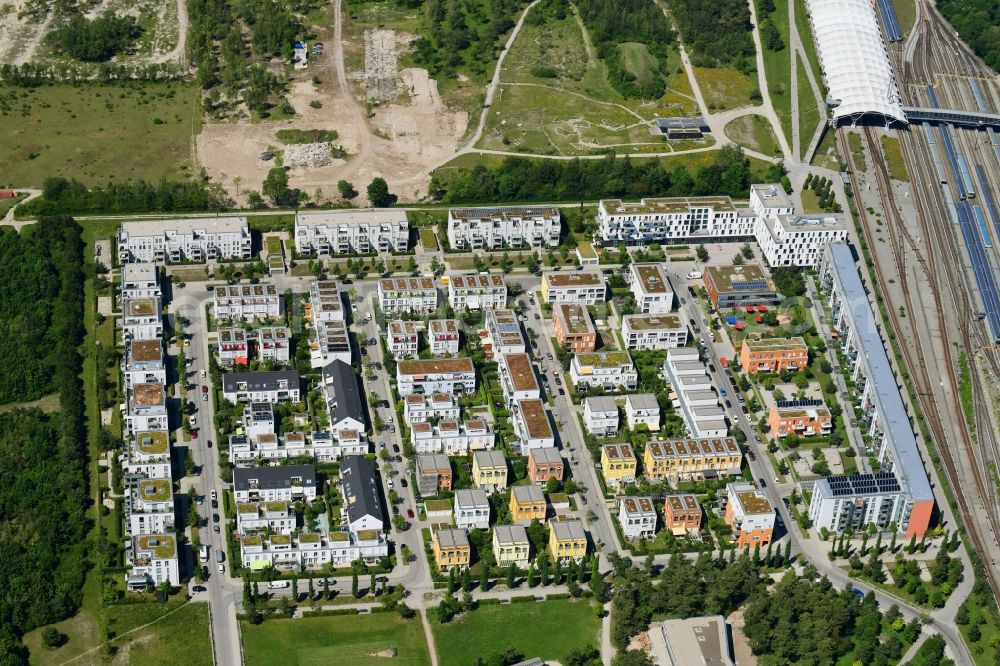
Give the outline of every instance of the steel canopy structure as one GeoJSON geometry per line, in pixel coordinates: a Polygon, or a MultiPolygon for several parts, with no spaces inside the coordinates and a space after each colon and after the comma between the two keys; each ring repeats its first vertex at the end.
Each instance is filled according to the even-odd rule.
{"type": "Polygon", "coordinates": [[[878,22],[874,4],[868,0],[806,0],[819,55],[828,87],[833,122],[846,118],[855,123],[861,116],[869,114],[881,115],[888,121],[908,122],[902,107],[901,97],[878,22]]]}

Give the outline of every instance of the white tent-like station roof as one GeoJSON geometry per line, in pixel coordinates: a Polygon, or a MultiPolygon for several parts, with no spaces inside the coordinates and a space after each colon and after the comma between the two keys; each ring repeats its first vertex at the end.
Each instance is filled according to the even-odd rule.
{"type": "Polygon", "coordinates": [[[829,97],[840,102],[832,111],[834,119],[857,117],[863,114],[877,114],[906,123],[906,117],[901,106],[901,98],[875,12],[875,3],[868,0],[806,0],[820,59],[829,89],[829,97]]]}

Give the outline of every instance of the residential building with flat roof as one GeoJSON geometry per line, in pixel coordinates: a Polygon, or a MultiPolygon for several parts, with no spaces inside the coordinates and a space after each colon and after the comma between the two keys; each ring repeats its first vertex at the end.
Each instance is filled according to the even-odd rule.
{"type": "Polygon", "coordinates": [[[141,263],[125,263],[121,265],[121,296],[136,298],[162,296],[160,281],[160,269],[157,264],[140,262],[141,263]]]}
{"type": "Polygon", "coordinates": [[[312,368],[321,368],[336,360],[351,364],[353,356],[347,324],[341,320],[318,320],[313,322],[316,336],[308,341],[310,352],[310,364],[312,368]]]}
{"type": "Polygon", "coordinates": [[[487,358],[493,359],[506,354],[522,354],[526,352],[525,339],[516,315],[512,310],[487,308],[485,312],[485,337],[481,337],[481,342],[487,358]]]}
{"type": "Polygon", "coordinates": [[[523,353],[513,353],[500,356],[498,364],[498,377],[508,409],[521,400],[540,399],[540,389],[530,357],[523,353]]]}
{"type": "Polygon", "coordinates": [[[670,530],[676,536],[682,536],[697,533],[700,529],[703,516],[703,512],[696,495],[688,493],[666,495],[664,503],[664,511],[665,527],[670,530]]]}
{"type": "Polygon", "coordinates": [[[123,415],[126,432],[149,431],[164,431],[168,429],[168,418],[164,385],[159,383],[136,383],[126,394],[125,412],[123,415]]]}
{"type": "Polygon", "coordinates": [[[394,315],[406,313],[419,314],[433,314],[437,308],[438,292],[433,280],[428,277],[401,277],[399,278],[386,278],[378,280],[378,296],[380,308],[387,315],[394,315]]]}
{"type": "Polygon", "coordinates": [[[428,422],[416,423],[411,426],[410,437],[411,444],[417,453],[444,453],[448,455],[466,455],[471,451],[491,449],[495,446],[495,433],[490,430],[485,420],[476,417],[463,423],[456,421],[439,421],[435,426],[428,422]]]}
{"type": "Polygon", "coordinates": [[[626,350],[621,352],[597,352],[574,355],[570,367],[570,379],[576,387],[594,387],[609,391],[624,387],[631,390],[638,385],[638,375],[630,355],[626,350]]]}
{"type": "Polygon", "coordinates": [[[670,397],[674,407],[680,411],[690,435],[695,439],[725,437],[728,433],[728,427],[723,409],[718,405],[718,398],[705,364],[700,357],[697,349],[685,347],[668,350],[663,367],[663,375],[671,387],[670,397]]]}
{"type": "Polygon", "coordinates": [[[482,309],[505,308],[507,299],[508,289],[501,275],[481,273],[480,274],[454,275],[448,277],[448,301],[453,310],[458,313],[468,310],[478,311],[482,309]]]}
{"type": "Polygon", "coordinates": [[[802,337],[794,337],[789,339],[779,338],[766,338],[758,340],[745,339],[740,350],[740,363],[743,371],[752,374],[763,372],[795,372],[806,367],[809,362],[809,349],[802,337]]]}
{"type": "Polygon", "coordinates": [[[556,340],[567,350],[573,353],[580,353],[593,352],[596,347],[597,334],[586,307],[577,303],[557,303],[553,308],[553,321],[556,340]]]}
{"type": "Polygon", "coordinates": [[[568,520],[564,521],[552,521],[550,524],[549,553],[553,560],[565,562],[571,559],[577,562],[581,561],[587,555],[588,547],[588,538],[582,522],[578,520],[568,520]]]}
{"type": "Polygon", "coordinates": [[[517,437],[521,455],[526,455],[531,450],[541,447],[553,447],[555,443],[554,433],[549,420],[548,412],[540,399],[519,400],[513,407],[511,420],[516,438],[517,437]]]}
{"type": "Polygon", "coordinates": [[[466,529],[439,529],[433,532],[432,543],[432,548],[439,571],[446,572],[454,568],[460,569],[467,568],[471,562],[471,547],[466,529]]]}
{"type": "Polygon", "coordinates": [[[157,295],[145,297],[123,297],[122,302],[122,319],[121,323],[124,340],[162,338],[163,334],[161,297],[157,295]]]}
{"type": "Polygon", "coordinates": [[[295,511],[291,503],[286,501],[278,501],[274,502],[253,502],[239,503],[236,507],[237,531],[242,535],[260,532],[266,532],[289,535],[296,529],[297,520],[295,511]]]}
{"type": "Polygon", "coordinates": [[[609,396],[592,396],[584,399],[584,425],[589,433],[599,436],[610,436],[616,434],[619,428],[619,413],[616,398],[609,396]]]}
{"type": "Polygon", "coordinates": [[[559,210],[554,207],[519,207],[455,208],[449,210],[447,234],[449,243],[453,249],[492,250],[508,247],[514,248],[531,247],[558,247],[561,230],[561,222],[559,210]]]}
{"type": "Polygon", "coordinates": [[[119,457],[126,482],[130,479],[172,479],[169,438],[166,430],[155,431],[138,431],[126,436],[124,450],[119,457]]]}
{"type": "Polygon", "coordinates": [[[125,388],[130,390],[135,384],[150,383],[166,384],[166,368],[161,337],[146,339],[134,339],[127,341],[125,356],[123,360],[123,372],[125,388]]]}
{"type": "Polygon", "coordinates": [[[437,319],[428,321],[427,328],[428,342],[432,355],[451,355],[458,354],[460,341],[460,328],[457,320],[451,319],[437,319]]]}
{"type": "Polygon", "coordinates": [[[657,513],[654,506],[652,497],[643,496],[639,497],[624,497],[620,499],[618,510],[618,520],[625,538],[630,540],[643,539],[649,539],[655,537],[657,522],[657,513]]]}
{"type": "Polygon", "coordinates": [[[475,371],[471,358],[453,358],[449,359],[422,359],[401,361],[397,365],[397,389],[403,397],[417,393],[426,395],[439,392],[457,395],[474,392],[476,388],[475,371]]]}
{"type": "Polygon", "coordinates": [[[144,262],[159,263],[163,262],[202,261],[209,259],[236,259],[249,260],[252,254],[251,235],[247,218],[243,216],[182,218],[166,220],[135,220],[122,222],[117,239],[119,263],[144,262]]]}
{"type": "Polygon", "coordinates": [[[389,353],[397,360],[411,359],[418,357],[420,327],[417,322],[397,320],[387,323],[386,341],[389,353]]]}
{"type": "Polygon", "coordinates": [[[266,402],[252,402],[244,405],[241,422],[244,429],[244,434],[250,437],[257,437],[264,434],[269,434],[277,432],[277,424],[275,418],[273,404],[266,402]]]}
{"type": "Polygon", "coordinates": [[[741,550],[747,548],[752,549],[756,546],[765,547],[771,542],[775,521],[775,513],[774,509],[763,493],[754,484],[743,482],[727,484],[727,499],[725,519],[732,529],[737,548],[741,550]]]}
{"type": "Polygon", "coordinates": [[[312,322],[345,321],[345,311],[341,292],[335,281],[325,280],[318,280],[310,283],[309,300],[303,304],[305,319],[312,322]]]}
{"type": "Polygon", "coordinates": [[[730,641],[724,617],[720,615],[703,617],[666,620],[652,624],[647,633],[650,646],[649,655],[655,663],[661,666],[737,666],[730,653],[730,641]]]}
{"type": "Polygon", "coordinates": [[[429,395],[419,394],[412,394],[404,397],[404,418],[408,425],[426,422],[432,419],[437,419],[441,421],[457,421],[460,414],[460,408],[451,394],[445,393],[434,393],[429,395]]]}
{"type": "Polygon", "coordinates": [[[554,447],[539,447],[528,450],[528,476],[532,483],[545,484],[550,477],[562,481],[565,469],[565,464],[559,450],[554,447]]]}
{"type": "Polygon", "coordinates": [[[819,270],[819,286],[824,305],[830,309],[830,326],[838,336],[840,351],[847,357],[843,369],[854,383],[855,403],[862,413],[859,425],[863,433],[871,437],[870,451],[880,463],[880,471],[893,472],[906,498],[898,528],[907,537],[922,537],[929,528],[934,509],[935,499],[910,420],[884,346],[868,295],[861,281],[850,247],[844,243],[833,243],[826,246],[819,270]]]}
{"type": "Polygon", "coordinates": [[[310,502],[317,498],[315,466],[311,465],[285,465],[273,467],[238,467],[233,469],[233,491],[236,502],[251,502],[294,501],[299,500],[310,502]]]}
{"type": "Polygon", "coordinates": [[[455,491],[453,504],[455,521],[456,526],[461,529],[489,529],[490,513],[490,507],[486,491],[479,489],[461,489],[455,491]]]}
{"type": "Polygon", "coordinates": [[[252,330],[252,339],[254,352],[258,359],[280,364],[288,364],[290,359],[291,339],[288,328],[281,326],[263,326],[252,330]]]}
{"type": "Polygon", "coordinates": [[[340,210],[297,212],[295,217],[294,232],[296,251],[304,255],[315,254],[319,255],[356,253],[365,254],[377,252],[404,252],[408,249],[409,229],[406,211],[394,209],[370,209],[366,210],[347,209],[340,210]]]}
{"type": "Polygon", "coordinates": [[[626,421],[630,430],[635,431],[640,424],[653,433],[660,430],[660,407],[655,395],[649,393],[629,394],[625,396],[625,409],[626,421]]]}
{"type": "Polygon", "coordinates": [[[137,480],[127,486],[123,506],[124,521],[128,533],[132,535],[168,533],[174,531],[175,525],[174,500],[172,489],[172,482],[170,478],[146,479],[137,480]]]}
{"type": "Polygon", "coordinates": [[[631,444],[625,443],[607,444],[601,447],[601,469],[607,487],[618,489],[636,481],[637,461],[631,444]]]}
{"type": "Polygon", "coordinates": [[[621,334],[626,348],[632,350],[662,350],[682,347],[687,344],[689,332],[686,324],[677,315],[653,315],[631,314],[622,316],[621,334]]]}
{"type": "Polygon", "coordinates": [[[584,270],[580,271],[559,272],[551,271],[542,273],[541,296],[542,301],[551,305],[564,302],[579,303],[586,305],[596,305],[604,302],[606,297],[606,285],[602,273],[598,270],[584,270]]]}
{"type": "Polygon", "coordinates": [[[421,495],[430,496],[436,495],[441,491],[450,491],[453,483],[453,471],[447,455],[435,453],[417,454],[416,459],[416,477],[418,490],[421,495]]]}
{"type": "Polygon", "coordinates": [[[904,525],[908,525],[912,508],[908,495],[893,472],[880,471],[875,473],[831,476],[819,479],[814,483],[808,512],[814,528],[818,531],[824,528],[835,534],[841,534],[849,530],[858,533],[873,525],[880,531],[887,531],[894,522],[899,531],[904,531],[904,525]]]}
{"type": "Polygon", "coordinates": [[[578,262],[583,267],[592,267],[599,266],[600,258],[592,243],[588,241],[580,241],[574,251],[578,262]]]}
{"type": "Polygon", "coordinates": [[[300,379],[298,373],[294,371],[270,371],[264,372],[226,373],[222,376],[223,398],[233,403],[242,402],[267,402],[271,403],[288,402],[299,402],[301,398],[300,391],[300,379]]]}
{"type": "Polygon", "coordinates": [[[134,535],[126,543],[126,582],[130,590],[142,590],[151,585],[155,587],[165,582],[175,587],[181,585],[176,538],[170,533],[153,534],[134,535]]]}
{"type": "Polygon", "coordinates": [[[253,284],[228,284],[215,286],[213,293],[214,314],[217,320],[222,321],[270,320],[279,318],[282,314],[281,297],[275,285],[269,282],[260,282],[253,284]]]}
{"type": "Polygon", "coordinates": [[[663,263],[644,263],[640,264],[632,263],[629,268],[628,281],[635,299],[637,312],[644,314],[669,314],[673,308],[674,292],[663,263]]]}
{"type": "Polygon", "coordinates": [[[497,566],[501,568],[508,567],[512,564],[523,570],[528,567],[530,558],[530,544],[525,527],[520,525],[497,525],[493,527],[492,547],[497,566]]]}
{"type": "Polygon", "coordinates": [[[476,487],[485,490],[490,493],[494,493],[504,490],[508,484],[508,471],[506,459],[502,452],[494,450],[486,450],[473,452],[472,473],[472,480],[476,487]]]}
{"type": "Polygon", "coordinates": [[[544,492],[540,486],[536,485],[516,486],[511,487],[509,506],[512,520],[516,523],[526,526],[535,520],[544,523],[547,515],[547,502],[544,492]]]}
{"type": "Polygon", "coordinates": [[[778,292],[772,280],[763,267],[757,264],[744,264],[737,266],[706,266],[703,270],[703,283],[710,301],[717,310],[763,305],[767,306],[776,305],[784,299],[778,292]]]}
{"type": "Polygon", "coordinates": [[[299,571],[303,569],[314,571],[327,567],[338,568],[348,567],[358,559],[372,566],[388,555],[388,544],[382,534],[375,530],[363,530],[358,532],[332,531],[324,535],[313,533],[300,533],[296,535],[273,534],[269,537],[257,534],[243,536],[240,541],[240,554],[243,566],[253,571],[268,568],[279,570],[299,571]]]}
{"type": "Polygon", "coordinates": [[[226,368],[238,365],[249,365],[250,349],[246,330],[241,327],[226,327],[217,329],[217,345],[219,364],[226,368]]]}
{"type": "Polygon", "coordinates": [[[664,479],[674,482],[681,480],[696,480],[735,476],[739,476],[742,463],[742,452],[733,437],[701,439],[678,439],[663,441],[648,441],[644,452],[643,467],[645,476],[652,482],[658,482],[664,479]]]}
{"type": "Polygon", "coordinates": [[[775,401],[770,404],[768,415],[769,433],[776,437],[781,437],[789,435],[806,437],[829,434],[833,426],[831,413],[820,398],[819,400],[789,400],[775,401]]]}
{"type": "Polygon", "coordinates": [[[762,253],[770,267],[786,266],[813,267],[820,261],[823,246],[828,243],[847,240],[848,228],[843,216],[830,214],[818,215],[784,214],[760,218],[756,227],[756,237],[762,253]]]}

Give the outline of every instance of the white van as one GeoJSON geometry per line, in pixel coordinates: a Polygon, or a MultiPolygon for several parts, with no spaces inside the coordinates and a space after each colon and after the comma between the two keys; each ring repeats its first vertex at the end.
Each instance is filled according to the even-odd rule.
{"type": "Polygon", "coordinates": [[[285,580],[281,580],[277,581],[270,581],[267,585],[268,589],[284,589],[289,587],[290,583],[285,580]]]}

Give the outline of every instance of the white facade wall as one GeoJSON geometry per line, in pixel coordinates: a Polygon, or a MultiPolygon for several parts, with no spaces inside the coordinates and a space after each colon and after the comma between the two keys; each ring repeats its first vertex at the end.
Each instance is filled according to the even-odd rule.
{"type": "Polygon", "coordinates": [[[689,331],[686,325],[675,317],[656,319],[648,315],[633,314],[622,317],[622,323],[621,332],[626,348],[632,350],[663,350],[682,347],[687,344],[689,331]],[[662,325],[653,322],[659,321],[662,325]]]}
{"type": "Polygon", "coordinates": [[[294,229],[297,251],[303,255],[316,254],[321,255],[332,254],[386,252],[404,252],[408,249],[409,229],[406,212],[401,210],[382,209],[364,211],[350,210],[296,213],[294,229]]]}
{"type": "Polygon", "coordinates": [[[462,312],[466,310],[477,310],[491,308],[504,308],[507,300],[507,287],[501,276],[485,274],[449,276],[448,297],[449,303],[455,312],[462,312]]]}
{"type": "Polygon", "coordinates": [[[121,263],[138,262],[153,262],[203,261],[207,259],[250,259],[252,250],[250,229],[246,217],[218,217],[214,218],[188,218],[171,220],[127,221],[122,223],[118,236],[118,254],[121,263]]]}
{"type": "Polygon", "coordinates": [[[312,542],[292,537],[288,543],[276,543],[272,540],[261,539],[261,544],[241,542],[241,559],[244,567],[249,567],[256,562],[265,562],[274,568],[298,569],[303,566],[308,569],[315,569],[330,565],[336,569],[349,566],[358,559],[373,563],[388,555],[388,544],[382,535],[372,538],[363,539],[356,533],[336,533],[327,538],[321,537],[312,542]]]}
{"type": "Polygon", "coordinates": [[[423,314],[433,314],[437,308],[438,292],[431,278],[386,278],[378,281],[378,296],[380,308],[387,315],[394,315],[406,313],[423,314]]]}
{"type": "Polygon", "coordinates": [[[555,247],[559,245],[560,231],[560,215],[556,208],[503,207],[499,208],[450,209],[447,234],[450,246],[458,250],[467,249],[471,250],[530,247],[555,247]]]}
{"type": "Polygon", "coordinates": [[[584,423],[589,433],[600,436],[607,436],[616,433],[619,427],[619,412],[614,398],[601,396],[586,398],[584,402],[584,423]]]}

